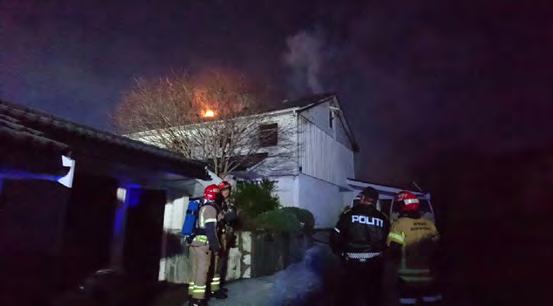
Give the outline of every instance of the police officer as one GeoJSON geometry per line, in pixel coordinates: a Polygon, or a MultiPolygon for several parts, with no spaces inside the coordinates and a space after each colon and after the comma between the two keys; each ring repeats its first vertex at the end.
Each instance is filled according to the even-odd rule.
{"type": "Polygon", "coordinates": [[[433,222],[422,217],[420,209],[420,200],[412,193],[405,191],[397,193],[395,200],[400,206],[400,216],[392,225],[388,240],[391,256],[395,261],[398,266],[400,302],[403,305],[414,305],[420,303],[424,305],[429,304],[435,305],[441,301],[442,297],[436,289],[434,282],[434,274],[431,263],[436,251],[439,234],[433,222]]]}
{"type": "Polygon", "coordinates": [[[367,304],[377,306],[380,300],[383,266],[383,253],[386,247],[386,241],[389,231],[389,221],[382,213],[377,210],[375,205],[379,198],[377,190],[367,186],[360,194],[358,204],[340,215],[339,220],[330,237],[330,244],[333,252],[341,257],[344,270],[344,276],[339,305],[349,305],[355,303],[356,299],[363,295],[367,304]]]}
{"type": "Polygon", "coordinates": [[[213,279],[211,284],[212,296],[221,299],[227,298],[227,289],[224,288],[228,265],[229,249],[234,246],[235,239],[234,228],[237,217],[236,209],[231,199],[231,187],[230,183],[226,181],[222,181],[219,185],[220,192],[219,202],[219,206],[221,210],[219,217],[218,236],[222,246],[221,252],[214,259],[214,268],[213,279]]]}
{"type": "Polygon", "coordinates": [[[198,222],[195,236],[190,246],[190,252],[192,263],[192,282],[190,306],[207,306],[207,298],[206,294],[208,274],[210,269],[212,254],[216,254],[220,252],[221,248],[217,235],[217,217],[219,213],[217,204],[216,202],[220,192],[219,187],[213,184],[206,187],[204,191],[204,202],[199,211],[198,216],[198,222]]]}

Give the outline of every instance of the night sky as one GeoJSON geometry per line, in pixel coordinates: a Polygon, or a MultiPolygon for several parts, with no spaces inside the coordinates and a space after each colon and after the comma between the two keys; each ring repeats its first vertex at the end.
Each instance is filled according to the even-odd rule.
{"type": "Polygon", "coordinates": [[[97,128],[112,130],[109,117],[124,90],[138,77],[154,77],[177,71],[200,71],[208,67],[234,68],[257,82],[276,100],[324,92],[337,92],[360,145],[359,176],[376,181],[395,183],[409,181],[408,169],[419,161],[448,150],[467,149],[497,152],[507,152],[550,145],[553,141],[553,59],[553,22],[549,1],[361,1],[234,1],[194,0],[150,1],[26,1],[0,0],[0,96],[6,100],[27,105],[97,128]]]}

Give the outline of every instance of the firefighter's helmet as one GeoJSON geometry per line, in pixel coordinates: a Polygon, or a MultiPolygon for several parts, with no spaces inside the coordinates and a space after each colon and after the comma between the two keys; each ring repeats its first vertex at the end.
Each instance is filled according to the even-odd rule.
{"type": "Polygon", "coordinates": [[[217,198],[220,192],[220,187],[215,184],[214,184],[207,186],[204,190],[204,199],[207,201],[213,201],[217,200],[217,198]]]}
{"type": "Polygon", "coordinates": [[[411,212],[415,212],[419,211],[420,207],[420,201],[415,194],[412,193],[407,191],[402,191],[398,193],[397,192],[395,199],[395,201],[399,203],[400,207],[400,212],[404,213],[411,212]]]}
{"type": "Polygon", "coordinates": [[[221,191],[226,189],[230,190],[231,188],[231,184],[227,181],[222,181],[218,186],[221,191]]]}

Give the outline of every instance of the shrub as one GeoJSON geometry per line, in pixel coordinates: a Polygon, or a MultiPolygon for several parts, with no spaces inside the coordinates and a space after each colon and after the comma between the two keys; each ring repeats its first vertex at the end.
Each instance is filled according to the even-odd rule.
{"type": "Polygon", "coordinates": [[[313,215],[309,210],[296,207],[283,207],[281,210],[294,214],[299,221],[300,223],[303,227],[304,232],[308,233],[312,233],[314,229],[315,224],[315,220],[313,215]]]}
{"type": "Polygon", "coordinates": [[[263,212],[255,218],[256,229],[262,229],[273,232],[284,233],[290,233],[297,232],[301,231],[302,227],[297,217],[292,213],[288,211],[280,209],[263,212]]]}
{"type": "Polygon", "coordinates": [[[237,186],[233,193],[234,203],[244,216],[254,218],[258,215],[265,212],[277,209],[280,207],[279,198],[273,195],[275,188],[275,183],[266,179],[265,179],[260,182],[238,182],[237,186]]]}

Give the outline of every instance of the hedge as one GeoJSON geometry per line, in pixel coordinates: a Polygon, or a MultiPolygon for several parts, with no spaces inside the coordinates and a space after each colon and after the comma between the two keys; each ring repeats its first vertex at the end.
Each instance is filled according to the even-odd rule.
{"type": "Polygon", "coordinates": [[[295,214],[289,211],[281,209],[276,209],[278,210],[273,210],[262,213],[255,218],[255,223],[256,229],[260,229],[269,231],[273,232],[284,233],[288,233],[299,232],[302,230],[302,226],[295,214]]]}
{"type": "Polygon", "coordinates": [[[296,207],[285,207],[280,210],[282,210],[294,214],[299,221],[303,227],[303,231],[307,233],[312,233],[314,229],[315,224],[315,220],[313,215],[309,210],[296,207]]]}

